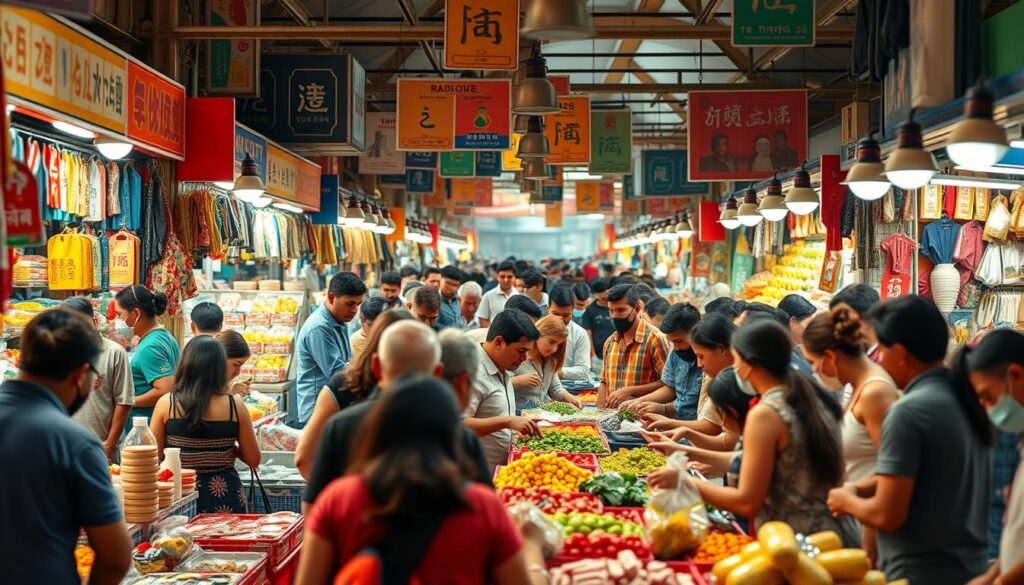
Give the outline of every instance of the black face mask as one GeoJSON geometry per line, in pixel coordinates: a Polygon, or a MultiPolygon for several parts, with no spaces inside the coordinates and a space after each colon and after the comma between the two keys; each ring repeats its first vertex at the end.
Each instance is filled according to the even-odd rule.
{"type": "MultiPolygon", "coordinates": [[[[613,325],[615,329],[620,335],[624,335],[632,326],[635,320],[628,317],[624,318],[612,318],[613,325]]],[[[633,315],[632,311],[629,315],[633,315]]]]}
{"type": "Polygon", "coordinates": [[[88,394],[83,395],[76,393],[74,398],[72,404],[67,407],[68,412],[70,416],[74,416],[75,413],[84,405],[88,398],[88,394]]]}
{"type": "Polygon", "coordinates": [[[684,350],[675,350],[674,353],[681,359],[687,362],[692,363],[696,361],[696,355],[692,348],[684,350]]]}

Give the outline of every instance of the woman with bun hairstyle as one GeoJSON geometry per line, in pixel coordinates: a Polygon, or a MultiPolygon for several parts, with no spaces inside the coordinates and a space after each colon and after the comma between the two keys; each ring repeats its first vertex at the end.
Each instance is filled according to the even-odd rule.
{"type": "Polygon", "coordinates": [[[139,340],[131,361],[131,369],[135,395],[135,405],[132,415],[150,417],[159,398],[172,390],[174,373],[180,356],[180,349],[174,337],[158,323],[157,318],[166,312],[168,300],[164,293],[154,292],[141,285],[132,285],[120,291],[115,298],[115,309],[117,318],[123,326],[130,328],[139,340]]]}

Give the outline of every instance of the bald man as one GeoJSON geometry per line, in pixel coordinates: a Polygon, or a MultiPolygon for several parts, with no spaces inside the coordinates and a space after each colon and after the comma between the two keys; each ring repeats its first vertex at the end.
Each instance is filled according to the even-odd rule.
{"type": "MultiPolygon", "coordinates": [[[[441,347],[436,333],[429,327],[417,321],[403,320],[393,324],[385,330],[381,337],[377,354],[373,356],[371,366],[379,381],[379,391],[386,392],[393,381],[407,374],[418,373],[441,377],[444,370],[441,347]]],[[[303,512],[315,501],[317,495],[335,479],[347,473],[351,448],[357,439],[360,426],[375,404],[377,393],[372,393],[366,401],[350,407],[333,416],[328,422],[321,436],[304,496],[303,512]]],[[[479,442],[472,431],[464,429],[462,449],[476,464],[479,469],[479,482],[489,483],[490,479],[479,442]]]]}

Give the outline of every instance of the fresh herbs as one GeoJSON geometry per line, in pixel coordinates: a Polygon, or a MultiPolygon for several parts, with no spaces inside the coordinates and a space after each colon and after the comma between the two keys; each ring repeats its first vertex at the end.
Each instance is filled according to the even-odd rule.
{"type": "Polygon", "coordinates": [[[642,507],[648,502],[647,483],[633,475],[622,475],[618,473],[604,473],[593,477],[585,481],[580,485],[580,489],[584,492],[598,495],[606,505],[616,507],[642,507]]]}

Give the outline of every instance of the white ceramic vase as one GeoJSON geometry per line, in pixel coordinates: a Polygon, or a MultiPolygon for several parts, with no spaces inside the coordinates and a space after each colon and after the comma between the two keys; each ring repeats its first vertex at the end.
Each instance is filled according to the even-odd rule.
{"type": "Polygon", "coordinates": [[[931,293],[934,301],[938,309],[944,313],[948,313],[954,309],[959,292],[960,280],[960,274],[953,264],[939,264],[934,267],[930,276],[931,293]]]}

